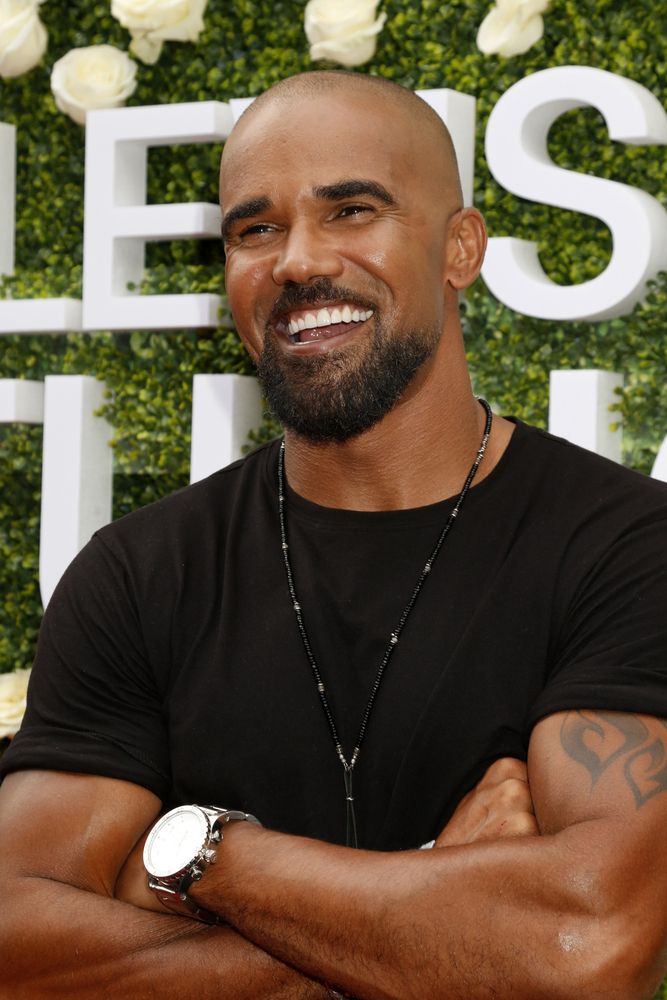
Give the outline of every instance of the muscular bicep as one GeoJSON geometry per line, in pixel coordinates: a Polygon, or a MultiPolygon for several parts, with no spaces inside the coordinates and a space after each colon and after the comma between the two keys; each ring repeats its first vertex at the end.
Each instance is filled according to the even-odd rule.
{"type": "Polygon", "coordinates": [[[614,914],[619,928],[631,926],[644,951],[650,982],[664,976],[667,965],[667,782],[667,726],[664,721],[649,716],[602,711],[570,711],[549,716],[536,726],[530,742],[528,771],[538,825],[564,857],[563,878],[578,890],[581,904],[594,914],[614,914]]]}
{"type": "Polygon", "coordinates": [[[6,877],[33,877],[50,879],[108,896],[113,896],[116,879],[133,847],[160,809],[160,800],[151,792],[130,782],[84,774],[34,770],[16,772],[7,776],[0,789],[0,867],[6,877]]]}
{"type": "Polygon", "coordinates": [[[629,835],[651,834],[667,824],[667,722],[648,716],[606,711],[581,710],[559,713],[546,718],[536,726],[531,739],[528,764],[529,778],[539,825],[542,832],[553,833],[579,822],[596,819],[621,822],[627,825],[629,835]]]}

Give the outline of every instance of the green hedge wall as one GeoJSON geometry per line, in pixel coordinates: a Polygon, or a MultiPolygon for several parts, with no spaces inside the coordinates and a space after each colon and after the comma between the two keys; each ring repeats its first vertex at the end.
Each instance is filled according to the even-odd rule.
{"type": "MultiPolygon", "coordinates": [[[[482,152],[487,115],[504,90],[526,75],[549,66],[583,63],[629,77],[664,97],[666,5],[649,0],[554,0],[545,18],[545,37],[525,55],[509,60],[483,56],[474,39],[491,0],[384,0],[388,18],[374,60],[361,70],[396,80],[412,89],[450,86],[478,97],[478,148],[475,200],[486,215],[491,235],[538,236],[544,268],[557,282],[580,282],[600,273],[610,256],[610,237],[604,226],[589,218],[524,202],[501,190],[489,175],[482,152]]],[[[250,368],[232,332],[220,330],[1,338],[0,377],[40,378],[49,373],[95,373],[106,380],[109,393],[105,411],[115,428],[115,516],[188,482],[191,378],[195,372],[247,372],[250,368]]],[[[464,315],[468,352],[475,383],[499,409],[545,425],[549,369],[564,367],[600,367],[625,373],[626,387],[618,402],[625,426],[625,461],[646,472],[667,430],[667,339],[662,328],[667,314],[667,277],[662,275],[646,300],[628,318],[602,323],[549,323],[514,314],[495,300],[480,281],[466,296],[464,315]]],[[[109,4],[75,0],[63,5],[52,0],[40,9],[51,39],[43,65],[18,79],[0,82],[0,120],[18,125],[16,276],[0,280],[0,297],[31,298],[81,294],[84,131],[56,110],[48,83],[52,62],[74,46],[108,42],[127,49],[130,37],[109,14],[109,4]]],[[[302,27],[303,2],[295,0],[209,0],[205,31],[197,45],[168,43],[156,66],[139,66],[139,85],[129,104],[225,99],[255,94],[285,76],[311,67],[302,27]]],[[[41,612],[37,580],[41,429],[14,424],[0,429],[0,671],[29,665],[41,612]]],[[[612,144],[599,114],[589,109],[568,114],[551,130],[550,153],[559,164],[642,187],[667,205],[667,167],[663,150],[612,144]]],[[[152,151],[149,160],[149,200],[157,201],[215,200],[218,148],[192,146],[152,151]]],[[[203,241],[153,245],[149,251],[145,291],[223,290],[220,246],[203,241]]]]}
{"type": "MultiPolygon", "coordinates": [[[[594,219],[524,202],[502,191],[489,176],[482,151],[487,116],[500,95],[523,76],[549,66],[584,63],[633,78],[662,98],[665,73],[664,7],[649,0],[555,0],[545,17],[545,37],[525,55],[509,60],[481,55],[475,44],[476,30],[488,8],[487,0],[384,1],[388,18],[374,60],[361,71],[382,75],[415,89],[449,86],[478,96],[478,154],[475,197],[494,235],[538,236],[544,267],[555,280],[568,283],[586,280],[603,269],[610,253],[610,233],[594,219]]],[[[232,333],[223,330],[1,338],[0,377],[41,377],[48,373],[97,373],[110,389],[106,413],[115,426],[115,516],[188,482],[190,383],[194,372],[248,371],[248,364],[232,333]]],[[[502,410],[541,424],[546,422],[548,373],[551,368],[598,366],[626,373],[626,388],[619,402],[625,426],[626,462],[647,472],[665,432],[667,343],[661,327],[667,301],[667,279],[663,276],[631,317],[604,323],[550,323],[514,314],[492,297],[480,280],[467,296],[464,319],[469,357],[476,385],[502,410]]],[[[127,49],[130,36],[110,15],[108,4],[74,0],[66,5],[48,2],[40,9],[51,39],[43,65],[15,80],[0,82],[0,119],[18,125],[16,276],[0,280],[0,297],[81,296],[84,130],[56,110],[49,86],[50,66],[73,46],[109,42],[127,49]]],[[[205,31],[197,45],[168,43],[157,66],[140,66],[133,104],[221,99],[257,93],[284,76],[311,67],[302,26],[302,0],[210,0],[205,31]]],[[[37,576],[41,433],[38,428],[17,425],[0,427],[0,671],[30,663],[40,612],[37,576]]],[[[612,144],[597,111],[568,113],[552,130],[551,154],[559,164],[643,187],[665,203],[667,166],[661,149],[612,144]]],[[[222,290],[221,248],[212,240],[151,245],[145,282],[146,291],[222,290]]],[[[218,148],[187,146],[152,151],[149,158],[149,200],[215,200],[218,148]]]]}

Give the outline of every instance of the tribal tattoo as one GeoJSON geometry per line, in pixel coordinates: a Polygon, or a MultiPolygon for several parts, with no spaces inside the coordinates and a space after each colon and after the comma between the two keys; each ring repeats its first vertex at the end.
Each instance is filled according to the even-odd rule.
{"type": "MultiPolygon", "coordinates": [[[[593,787],[604,772],[617,761],[622,767],[626,782],[633,795],[638,809],[654,796],[667,790],[667,750],[663,739],[653,736],[643,721],[635,715],[602,711],[571,711],[565,716],[561,729],[561,745],[570,758],[584,766],[590,775],[593,787]]],[[[659,720],[663,728],[667,729],[667,720],[659,720]]]]}

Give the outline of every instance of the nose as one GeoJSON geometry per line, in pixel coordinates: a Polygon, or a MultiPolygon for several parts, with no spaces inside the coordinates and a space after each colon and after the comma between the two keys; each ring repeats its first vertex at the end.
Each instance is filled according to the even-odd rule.
{"type": "Polygon", "coordinates": [[[291,227],[284,237],[273,268],[273,280],[279,287],[288,282],[305,284],[324,277],[334,277],[342,274],[343,266],[341,258],[336,249],[320,229],[304,221],[291,227]]]}

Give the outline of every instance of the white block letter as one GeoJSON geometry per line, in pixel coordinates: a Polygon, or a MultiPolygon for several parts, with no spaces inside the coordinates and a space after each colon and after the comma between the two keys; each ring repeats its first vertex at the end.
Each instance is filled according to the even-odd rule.
{"type": "MultiPolygon", "coordinates": [[[[22,300],[0,300],[0,334],[61,332],[81,329],[81,303],[72,299],[26,299],[22,300]]],[[[0,123],[0,274],[11,275],[14,270],[15,202],[16,172],[16,130],[14,126],[0,123]]]]}
{"type": "Polygon", "coordinates": [[[13,271],[14,263],[15,194],[16,178],[15,166],[16,158],[16,128],[12,125],[0,123],[0,274],[10,275],[13,271]]]}
{"type": "Polygon", "coordinates": [[[43,423],[44,401],[44,383],[40,381],[13,379],[0,379],[0,423],[22,423],[39,424],[43,423]]]}
{"type": "Polygon", "coordinates": [[[456,153],[465,205],[472,205],[474,174],[476,101],[472,96],[449,89],[418,90],[416,94],[426,102],[441,118],[450,132],[456,153]]]}
{"type": "Polygon", "coordinates": [[[621,461],[622,436],[620,429],[620,413],[610,411],[610,406],[619,400],[615,390],[623,386],[623,375],[596,370],[558,370],[550,372],[549,432],[617,462],[621,461]],[[612,423],[619,424],[616,430],[609,429],[612,423]]]}
{"type": "Polygon", "coordinates": [[[256,377],[233,374],[198,374],[193,377],[192,431],[191,442],[191,483],[200,480],[232,462],[242,457],[242,448],[247,442],[249,431],[258,428],[261,422],[261,392],[256,377]]]}
{"type": "Polygon", "coordinates": [[[602,70],[577,65],[542,70],[518,82],[501,97],[490,115],[486,135],[486,154],[490,170],[502,186],[523,198],[594,216],[604,221],[613,236],[613,257],[603,273],[580,285],[560,286],[550,280],[541,268],[535,242],[509,238],[491,238],[482,275],[493,294],[510,308],[531,316],[556,320],[596,320],[627,314],[645,293],[646,282],[667,266],[667,214],[658,201],[647,193],[619,183],[557,167],[548,156],[547,137],[551,125],[563,112],[590,104],[604,115],[611,139],[628,144],[667,144],[667,115],[656,97],[636,82],[602,70]]]}
{"type": "Polygon", "coordinates": [[[166,240],[220,237],[220,206],[209,203],[146,204],[147,149],[152,146],[223,141],[232,129],[232,116],[229,105],[219,102],[194,103],[113,109],[89,113],[87,118],[84,250],[84,328],[88,330],[154,329],[212,327],[217,326],[221,296],[207,293],[173,294],[142,296],[127,290],[128,282],[138,286],[143,276],[145,244],[147,240],[166,240]]]}
{"type": "Polygon", "coordinates": [[[651,474],[652,477],[661,481],[667,482],[667,436],[663,441],[653,466],[651,474]]]}
{"type": "Polygon", "coordinates": [[[60,577],[69,563],[97,529],[110,522],[112,511],[112,451],[109,445],[112,429],[105,420],[93,414],[104,403],[104,384],[91,376],[47,376],[45,382],[44,423],[40,549],[40,585],[43,604],[46,606],[60,577]]]}

